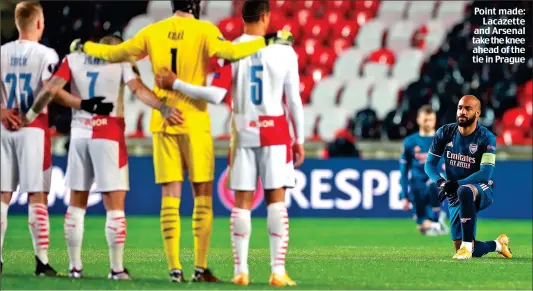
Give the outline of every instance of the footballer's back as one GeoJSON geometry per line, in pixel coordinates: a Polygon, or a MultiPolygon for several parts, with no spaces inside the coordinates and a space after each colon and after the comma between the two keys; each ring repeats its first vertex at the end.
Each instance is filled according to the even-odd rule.
{"type": "MultiPolygon", "coordinates": [[[[283,96],[284,86],[290,72],[298,72],[298,67],[292,66],[297,63],[296,58],[296,54],[291,46],[281,45],[272,45],[262,49],[253,55],[232,63],[233,80],[236,85],[232,100],[234,113],[252,116],[259,116],[263,115],[272,116],[279,116],[284,114],[283,96]]],[[[259,37],[244,34],[233,42],[246,42],[259,37]]]]}
{"type": "Polygon", "coordinates": [[[23,112],[27,112],[34,102],[34,98],[42,87],[42,81],[48,80],[52,75],[58,62],[58,55],[54,50],[36,42],[24,40],[17,40],[2,45],[1,50],[1,77],[4,84],[7,95],[2,102],[7,108],[17,108],[23,112]]]}

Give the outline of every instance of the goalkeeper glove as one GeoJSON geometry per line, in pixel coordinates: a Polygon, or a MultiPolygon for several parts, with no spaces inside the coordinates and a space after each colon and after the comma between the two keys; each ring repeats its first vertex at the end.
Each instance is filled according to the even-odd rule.
{"type": "Polygon", "coordinates": [[[93,97],[93,98],[81,101],[81,109],[85,111],[93,114],[102,115],[109,115],[115,106],[111,103],[107,103],[101,102],[106,98],[104,97],[93,97]]]}
{"type": "Polygon", "coordinates": [[[286,30],[280,30],[275,33],[268,34],[264,36],[265,43],[266,45],[279,44],[292,46],[293,42],[294,42],[294,38],[291,32],[286,30]]]}
{"type": "Polygon", "coordinates": [[[83,52],[84,44],[81,40],[82,39],[77,39],[73,40],[70,46],[70,52],[83,52]]]}

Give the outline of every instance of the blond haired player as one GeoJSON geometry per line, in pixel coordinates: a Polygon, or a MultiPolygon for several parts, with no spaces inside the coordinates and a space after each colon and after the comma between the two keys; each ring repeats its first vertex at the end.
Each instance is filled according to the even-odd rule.
{"type": "MultiPolygon", "coordinates": [[[[150,129],[153,133],[155,174],[157,183],[162,185],[161,228],[170,274],[171,282],[183,282],[184,278],[179,258],[180,221],[179,214],[183,169],[187,169],[192,184],[194,198],[193,227],[196,268],[193,275],[193,281],[219,282],[208,268],[207,255],[212,228],[212,181],[214,177],[214,152],[206,101],[192,99],[184,94],[155,87],[155,92],[161,98],[166,98],[165,103],[180,110],[185,121],[179,126],[168,126],[158,111],[153,111],[150,129]]],[[[229,60],[237,60],[250,55],[269,44],[286,42],[293,35],[283,31],[245,43],[235,45],[225,40],[217,27],[211,23],[198,20],[200,11],[200,0],[181,0],[172,2],[175,14],[169,18],[145,27],[131,39],[117,46],[112,46],[88,42],[84,44],[78,39],[72,43],[71,50],[81,50],[90,55],[113,62],[127,61],[132,57],[140,58],[149,55],[154,73],[159,73],[164,68],[169,68],[186,82],[195,85],[205,85],[208,64],[210,57],[215,56],[229,60]]]]}
{"type": "MultiPolygon", "coordinates": [[[[19,184],[19,192],[28,192],[28,222],[35,252],[36,264],[35,275],[46,276],[57,276],[56,272],[48,263],[48,252],[50,230],[47,203],[47,193],[49,192],[51,175],[51,150],[46,107],[40,115],[34,114],[32,122],[22,125],[20,114],[26,114],[33,104],[35,95],[40,92],[54,72],[59,59],[57,54],[54,50],[38,43],[44,31],[44,17],[42,7],[36,2],[19,2],[15,9],[15,20],[20,39],[1,45],[1,71],[2,113],[0,171],[1,172],[0,187],[1,194],[0,215],[1,230],[0,239],[2,248],[8,225],[8,209],[12,194],[19,184]]],[[[64,96],[57,99],[65,106],[108,114],[112,108],[112,104],[103,104],[100,99],[85,102],[64,96]]],[[[3,266],[3,257],[0,266],[0,273],[3,266]]]]}
{"type": "MultiPolygon", "coordinates": [[[[248,252],[251,229],[251,212],[253,195],[260,177],[265,191],[267,206],[267,224],[269,232],[271,273],[269,284],[275,286],[292,286],[296,283],[290,279],[285,270],[285,260],[289,237],[288,213],[285,204],[285,188],[294,186],[295,179],[288,118],[285,111],[283,93],[287,96],[286,102],[295,127],[296,142],[292,147],[297,159],[295,166],[299,166],[304,160],[303,142],[303,109],[299,92],[299,81],[297,57],[292,47],[284,45],[273,45],[237,62],[225,65],[216,72],[211,87],[219,86],[229,91],[234,83],[232,98],[232,139],[229,166],[229,188],[235,190],[235,204],[231,216],[231,234],[235,266],[233,283],[245,286],[249,284],[248,252]]],[[[243,3],[242,12],[246,33],[236,40],[237,43],[253,40],[261,37],[269,26],[270,12],[268,0],[250,0],[243,3]]],[[[159,75],[155,77],[159,85],[167,88],[176,86],[168,76],[159,75]]]]}
{"type": "MultiPolygon", "coordinates": [[[[120,280],[131,279],[128,271],[123,265],[123,254],[127,231],[124,204],[126,193],[129,189],[128,163],[124,132],[124,84],[128,87],[141,101],[160,112],[171,126],[182,122],[178,110],[167,106],[149,89],[140,81],[134,67],[129,62],[112,64],[75,51],[64,58],[59,68],[50,81],[55,86],[46,86],[39,96],[32,109],[37,113],[45,102],[43,96],[49,96],[48,91],[59,91],[67,82],[71,82],[71,91],[85,100],[101,98],[113,103],[114,109],[109,116],[91,114],[78,110],[72,110],[71,139],[66,177],[66,184],[72,191],[69,205],[65,218],[65,235],[70,258],[69,277],[78,278],[82,276],[81,250],[84,228],[84,219],[90,190],[94,180],[96,187],[95,191],[102,193],[106,210],[105,234],[109,248],[110,260],[110,268],[109,279],[120,280]]],[[[99,42],[114,45],[119,44],[123,41],[118,36],[106,36],[99,42]]]]}

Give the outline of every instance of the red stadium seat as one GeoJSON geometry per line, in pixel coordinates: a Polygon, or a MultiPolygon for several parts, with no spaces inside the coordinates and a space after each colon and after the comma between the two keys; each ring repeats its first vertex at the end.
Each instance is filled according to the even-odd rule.
{"type": "Polygon", "coordinates": [[[323,16],[323,17],[329,25],[333,25],[346,19],[345,17],[345,13],[341,11],[327,11],[323,16]]]}
{"type": "Polygon", "coordinates": [[[521,130],[517,129],[505,129],[502,133],[501,137],[497,137],[497,143],[503,144],[508,145],[520,145],[525,143],[525,138],[524,134],[521,130]]]}
{"type": "Polygon", "coordinates": [[[375,15],[380,5],[379,0],[366,0],[362,1],[354,1],[353,6],[354,4],[354,10],[357,11],[367,11],[371,13],[373,15],[375,15]]]}
{"type": "Polygon", "coordinates": [[[352,46],[353,41],[349,41],[345,38],[341,37],[337,38],[336,38],[330,41],[330,46],[334,48],[335,53],[337,56],[341,54],[344,50],[352,46]]]}
{"type": "Polygon", "coordinates": [[[298,65],[301,72],[303,72],[303,71],[308,64],[309,62],[309,56],[306,52],[304,47],[294,47],[294,49],[298,57],[298,65]]]}
{"type": "Polygon", "coordinates": [[[355,38],[357,34],[359,28],[358,24],[354,21],[343,20],[338,22],[332,26],[332,36],[335,37],[342,37],[347,39],[352,43],[354,43],[355,38]]]}
{"type": "Polygon", "coordinates": [[[533,81],[531,80],[527,82],[523,85],[523,86],[519,93],[518,98],[520,104],[526,104],[524,103],[528,100],[532,100],[533,98],[533,81]]]}
{"type": "Polygon", "coordinates": [[[290,31],[293,35],[296,42],[297,43],[299,43],[300,38],[301,30],[299,23],[296,19],[292,18],[288,18],[281,22],[277,25],[277,30],[282,29],[284,29],[290,31]]]}
{"type": "Polygon", "coordinates": [[[516,129],[520,130],[523,134],[527,133],[531,130],[531,126],[532,118],[527,112],[524,108],[513,108],[506,111],[503,116],[503,125],[505,129],[516,129]]]}
{"type": "Polygon", "coordinates": [[[315,82],[311,76],[301,76],[300,79],[300,93],[302,101],[304,104],[308,104],[310,102],[310,98],[313,87],[315,82]]]}
{"type": "Polygon", "coordinates": [[[368,59],[368,62],[384,64],[391,66],[395,63],[395,57],[393,52],[385,48],[381,48],[381,49],[375,51],[371,53],[368,59]]]}
{"type": "Polygon", "coordinates": [[[311,65],[312,66],[308,66],[305,72],[307,76],[311,76],[316,84],[319,81],[323,78],[327,76],[331,73],[331,69],[328,69],[327,67],[311,65]]]}
{"type": "Polygon", "coordinates": [[[307,37],[311,37],[323,42],[328,36],[330,32],[331,27],[327,22],[325,19],[309,18],[307,24],[302,27],[303,36],[307,37]]]}
{"type": "Polygon", "coordinates": [[[350,3],[355,1],[337,0],[332,0],[328,1],[324,1],[326,2],[326,9],[329,11],[338,11],[344,13],[344,14],[352,9],[351,5],[352,4],[350,3]]]}
{"type": "Polygon", "coordinates": [[[314,16],[321,12],[323,9],[323,3],[322,1],[304,0],[300,0],[298,1],[294,1],[295,3],[295,9],[298,10],[306,9],[310,10],[313,15],[314,16]]]}
{"type": "Polygon", "coordinates": [[[220,21],[221,22],[217,25],[225,38],[229,40],[233,40],[238,37],[243,33],[243,25],[242,20],[238,17],[232,17],[230,18],[226,18],[220,21]]]}
{"type": "Polygon", "coordinates": [[[310,56],[315,53],[314,52],[316,47],[322,46],[320,41],[314,38],[303,38],[301,42],[301,46],[304,47],[306,53],[310,56]]]}
{"type": "Polygon", "coordinates": [[[268,31],[269,32],[274,32],[280,29],[281,29],[281,24],[286,22],[287,21],[287,17],[285,15],[282,11],[273,11],[271,12],[270,21],[270,25],[268,31]]]}
{"type": "Polygon", "coordinates": [[[299,23],[302,27],[307,24],[309,18],[313,17],[313,16],[312,12],[308,9],[300,9],[302,10],[298,10],[295,12],[295,16],[299,23]]]}
{"type": "Polygon", "coordinates": [[[273,11],[282,11],[286,16],[290,16],[293,14],[294,10],[294,1],[290,0],[270,0],[270,9],[273,11]]]}
{"type": "Polygon", "coordinates": [[[373,18],[372,14],[370,12],[366,11],[357,11],[349,18],[351,21],[355,21],[359,27],[363,26],[364,24],[373,18]]]}
{"type": "Polygon", "coordinates": [[[527,114],[531,117],[533,114],[533,100],[531,99],[527,99],[529,100],[524,101],[524,109],[525,109],[527,114]]]}
{"type": "Polygon", "coordinates": [[[316,65],[327,68],[331,71],[332,68],[334,63],[337,56],[334,49],[330,47],[316,47],[313,54],[311,56],[311,64],[316,65]]]}
{"type": "Polygon", "coordinates": [[[242,14],[242,6],[244,2],[244,0],[234,0],[232,4],[232,11],[233,11],[232,15],[235,16],[240,17],[242,14]]]}

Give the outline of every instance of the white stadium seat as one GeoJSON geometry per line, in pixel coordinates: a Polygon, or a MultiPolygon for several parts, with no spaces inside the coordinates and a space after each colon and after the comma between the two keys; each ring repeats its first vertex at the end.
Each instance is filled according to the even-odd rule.
{"type": "Polygon", "coordinates": [[[145,27],[153,23],[153,19],[149,16],[144,14],[141,14],[134,17],[129,21],[128,25],[124,28],[123,33],[123,39],[126,40],[132,38],[139,31],[145,27]]]}
{"type": "Polygon", "coordinates": [[[380,80],[387,79],[390,71],[390,66],[386,64],[377,63],[373,63],[369,62],[364,65],[363,70],[363,76],[373,78],[374,80],[379,82],[380,80]]]}
{"type": "Polygon", "coordinates": [[[211,133],[213,137],[217,137],[230,132],[230,110],[228,106],[224,104],[215,105],[208,103],[208,110],[210,118],[211,126],[211,133]]]}
{"type": "Polygon", "coordinates": [[[417,49],[409,49],[401,52],[398,56],[395,64],[392,70],[392,78],[398,82],[401,87],[405,87],[410,83],[414,81],[419,79],[420,75],[420,70],[424,60],[424,55],[422,51],[417,49]]]}
{"type": "Polygon", "coordinates": [[[384,119],[389,112],[397,106],[397,100],[400,87],[399,83],[395,80],[390,79],[390,80],[380,82],[378,86],[375,86],[372,92],[371,97],[371,107],[375,110],[377,115],[379,119],[384,119]]]}
{"type": "Polygon", "coordinates": [[[314,109],[307,105],[304,105],[303,109],[304,111],[304,132],[305,138],[313,137],[314,133],[314,129],[316,120],[318,116],[317,112],[314,109]]]}
{"type": "Polygon", "coordinates": [[[343,85],[342,81],[334,77],[327,77],[320,80],[313,88],[311,95],[311,106],[315,108],[328,107],[335,106],[336,98],[339,92],[343,85]]]}
{"type": "Polygon", "coordinates": [[[326,141],[331,141],[334,137],[336,130],[341,129],[346,127],[348,119],[353,115],[353,112],[341,107],[323,107],[320,111],[320,119],[318,127],[318,132],[322,139],[326,141]]]}
{"type": "Polygon", "coordinates": [[[402,19],[407,10],[409,5],[409,1],[382,1],[379,8],[378,13],[378,19],[384,22],[388,26],[392,26],[398,21],[402,19]]]}
{"type": "Polygon", "coordinates": [[[366,55],[362,53],[363,52],[355,48],[349,48],[342,52],[342,54],[337,58],[335,62],[333,71],[333,75],[337,78],[347,79],[357,77],[360,73],[361,65],[364,61],[366,55]]]}
{"type": "Polygon", "coordinates": [[[425,40],[424,54],[426,58],[428,58],[436,52],[441,46],[445,40],[447,34],[446,30],[443,30],[439,31],[429,32],[426,37],[425,40]]]}
{"type": "Polygon", "coordinates": [[[381,20],[373,19],[368,21],[365,25],[361,27],[359,32],[356,38],[356,48],[364,55],[365,55],[382,47],[382,42],[384,33],[386,30],[386,26],[381,20]]]}
{"type": "Polygon", "coordinates": [[[342,94],[340,99],[339,106],[348,110],[354,114],[358,111],[370,106],[369,100],[369,96],[373,87],[374,83],[373,78],[354,78],[346,81],[346,86],[342,94]]]}
{"type": "Polygon", "coordinates": [[[147,15],[151,17],[154,21],[154,23],[172,16],[173,15],[171,1],[156,1],[152,0],[148,2],[147,9],[147,15]]]}
{"type": "Polygon", "coordinates": [[[386,47],[393,51],[396,54],[402,51],[411,47],[412,42],[412,38],[417,28],[416,24],[411,21],[399,21],[392,26],[388,31],[386,42],[386,47]]]}
{"type": "Polygon", "coordinates": [[[434,10],[436,5],[437,1],[416,1],[411,3],[409,6],[407,14],[407,19],[419,25],[425,23],[431,19],[432,19],[434,10]]]}
{"type": "Polygon", "coordinates": [[[436,18],[437,19],[442,21],[446,29],[451,29],[453,26],[464,18],[464,14],[466,7],[469,3],[469,1],[441,1],[437,11],[436,18]]]}

